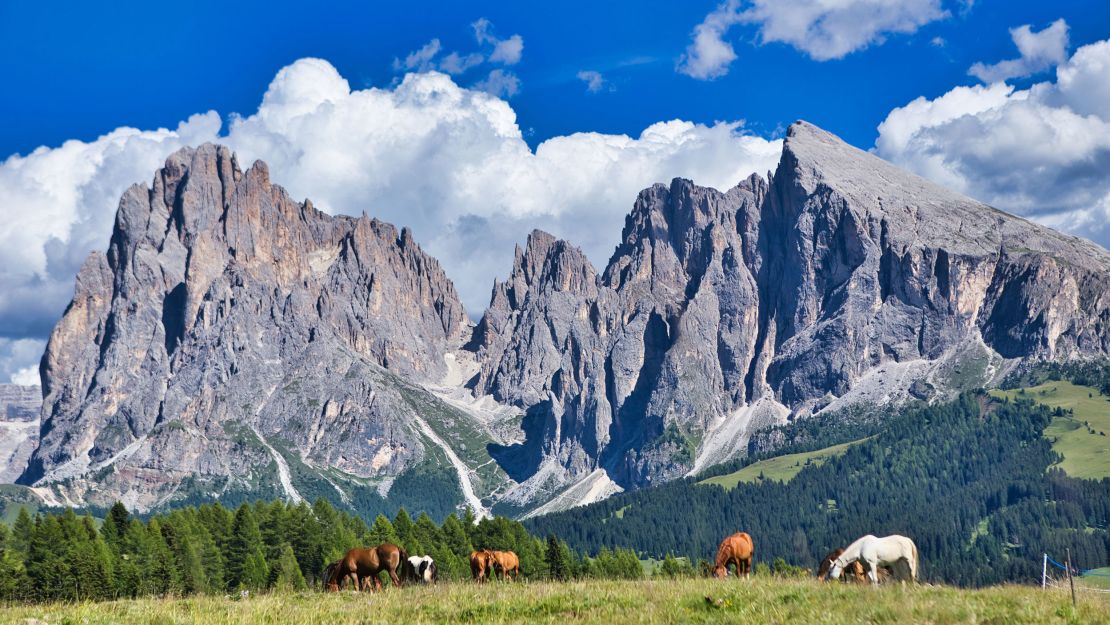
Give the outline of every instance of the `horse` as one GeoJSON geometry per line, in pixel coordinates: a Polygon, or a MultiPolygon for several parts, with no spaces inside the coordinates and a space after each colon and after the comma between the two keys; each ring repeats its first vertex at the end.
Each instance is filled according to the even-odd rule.
{"type": "Polygon", "coordinates": [[[349,550],[337,564],[328,579],[327,587],[331,591],[338,591],[344,581],[350,581],[355,589],[368,590],[372,587],[376,590],[381,590],[381,582],[378,574],[382,571],[386,571],[395,586],[401,586],[401,581],[397,573],[401,565],[408,557],[404,550],[392,544],[384,543],[373,548],[356,548],[349,550]]]}
{"type": "Polygon", "coordinates": [[[417,581],[425,583],[434,583],[438,581],[438,572],[437,567],[433,559],[429,556],[412,556],[407,559],[405,565],[406,581],[417,581]]]}
{"type": "Polygon", "coordinates": [[[731,563],[736,565],[736,574],[738,578],[742,575],[746,579],[750,576],[754,551],[753,539],[746,533],[740,532],[727,537],[720,543],[717,554],[713,573],[716,578],[725,578],[728,574],[728,568],[731,563]]]}
{"type": "MultiPolygon", "coordinates": [[[[908,569],[910,581],[916,583],[919,560],[917,548],[912,540],[904,536],[894,535],[879,538],[872,535],[867,535],[858,539],[846,548],[843,553],[834,559],[828,578],[838,579],[842,571],[852,562],[862,562],[867,570],[867,575],[872,584],[879,584],[879,566],[890,567],[897,572],[894,566],[904,561],[908,569]]],[[[903,577],[900,573],[897,577],[903,577]]]]}
{"type": "Polygon", "coordinates": [[[334,573],[341,561],[336,561],[327,565],[321,577],[322,582],[325,590],[332,592],[338,592],[340,589],[339,585],[341,580],[336,580],[333,582],[334,573]]]}
{"type": "Polygon", "coordinates": [[[477,583],[483,583],[488,579],[488,575],[492,572],[495,559],[493,552],[487,549],[472,551],[470,555],[470,561],[472,576],[477,583]]]}
{"type": "Polygon", "coordinates": [[[493,551],[493,564],[494,570],[502,580],[506,577],[512,582],[514,572],[518,578],[520,573],[519,557],[512,551],[493,551]]]}
{"type": "MultiPolygon", "coordinates": [[[[844,548],[838,548],[828,553],[820,562],[817,578],[819,580],[827,581],[829,572],[835,559],[844,553],[844,548]]],[[[856,561],[849,564],[845,569],[857,582],[862,583],[866,580],[864,568],[860,562],[856,561]]]]}

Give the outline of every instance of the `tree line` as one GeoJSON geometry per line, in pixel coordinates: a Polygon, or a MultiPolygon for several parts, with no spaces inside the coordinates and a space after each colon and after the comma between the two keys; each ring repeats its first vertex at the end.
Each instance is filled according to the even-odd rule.
{"type": "Polygon", "coordinates": [[[756,559],[767,563],[776,559],[813,568],[824,554],[865,534],[904,534],[914,539],[920,551],[923,579],[970,586],[1039,580],[1042,553],[1063,554],[1067,547],[1082,568],[1110,565],[1110,478],[1097,481],[1071,478],[1052,466],[1060,459],[1041,434],[1054,416],[1064,414],[1026,400],[1006,402],[978,391],[944,404],[886,413],[880,432],[819,466],[806,466],[788,483],[767,480],[740,484],[732,490],[687,479],[640,491],[621,494],[598,503],[526,521],[533,533],[558,532],[574,549],[634,548],[643,556],[659,557],[670,552],[696,559],[711,557],[721,537],[741,529],[754,536],[756,559]]]}
{"type": "Polygon", "coordinates": [[[440,525],[424,512],[414,519],[402,508],[392,520],[380,513],[371,524],[335,508],[323,498],[312,504],[291,504],[280,501],[245,503],[233,510],[216,503],[181,508],[144,518],[133,515],[119,502],[101,520],[69,510],[31,515],[23,507],[11,528],[0,522],[0,601],[92,600],[149,596],[237,593],[241,591],[300,590],[319,585],[324,568],[352,547],[394,542],[412,555],[430,555],[436,560],[441,579],[462,580],[470,578],[469,555],[474,548],[513,550],[519,555],[525,578],[613,577],[634,578],[644,574],[635,552],[625,549],[605,550],[586,558],[552,535],[545,540],[532,536],[520,523],[504,517],[476,520],[469,510],[462,518],[450,513],[440,525]]]}

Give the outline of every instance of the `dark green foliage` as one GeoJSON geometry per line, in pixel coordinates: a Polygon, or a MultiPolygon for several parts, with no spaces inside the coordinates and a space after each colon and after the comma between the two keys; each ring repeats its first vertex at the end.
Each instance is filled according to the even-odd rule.
{"type": "Polygon", "coordinates": [[[1082,568],[1110,564],[1110,480],[1094,481],[1071,479],[1060,471],[1047,469],[1059,459],[1041,435],[1053,412],[1028,400],[1010,403],[990,400],[986,395],[968,393],[951,403],[886,415],[883,431],[821,466],[807,466],[789,483],[742,484],[730,491],[685,480],[650,489],[618,495],[603,502],[527,521],[534,533],[558,532],[574,548],[584,550],[630,548],[654,558],[671,552],[697,558],[711,557],[721,537],[743,529],[754,536],[756,560],[770,562],[777,558],[811,568],[827,552],[865,534],[906,534],[915,540],[920,552],[924,579],[974,586],[1008,581],[1029,582],[1039,580],[1042,553],[1062,554],[1067,546],[1082,568]]]}
{"type": "Polygon", "coordinates": [[[548,568],[548,574],[551,579],[565,581],[571,577],[571,559],[569,548],[557,538],[554,534],[549,534],[547,541],[547,546],[545,554],[545,558],[548,568]]]}
{"type": "MultiPolygon", "coordinates": [[[[437,562],[440,580],[469,580],[469,554],[475,547],[516,551],[525,577],[546,578],[552,573],[545,554],[546,543],[530,535],[520,523],[503,517],[477,521],[471,513],[462,520],[450,513],[440,527],[423,511],[414,519],[402,508],[393,522],[379,514],[371,528],[360,517],[341,511],[322,498],[313,504],[245,503],[233,511],[217,503],[178,509],[151,517],[144,522],[118,504],[106,512],[99,531],[90,516],[78,517],[71,509],[60,513],[21,514],[12,529],[0,523],[0,600],[29,601],[102,599],[229,592],[321,588],[320,576],[327,564],[340,558],[349,548],[393,541],[413,555],[431,555],[437,562]]],[[[561,562],[556,569],[560,579],[590,575],[626,577],[639,574],[632,551],[619,551],[588,562],[557,540],[561,562]]]]}
{"type": "Polygon", "coordinates": [[[999,386],[1004,389],[1012,389],[1021,387],[1036,386],[1048,381],[1059,380],[1068,380],[1075,384],[1097,388],[1104,395],[1110,396],[1110,361],[1076,361],[1074,362],[1040,362],[1024,363],[1006,377],[999,386]]]}

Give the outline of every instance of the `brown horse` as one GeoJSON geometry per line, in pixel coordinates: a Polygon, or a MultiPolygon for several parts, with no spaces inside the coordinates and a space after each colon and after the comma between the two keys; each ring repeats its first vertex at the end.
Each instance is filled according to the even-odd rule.
{"type": "Polygon", "coordinates": [[[373,548],[357,548],[349,550],[335,567],[327,581],[327,589],[333,592],[338,591],[344,582],[350,582],[353,588],[367,590],[372,587],[377,590],[381,590],[380,572],[386,571],[394,586],[401,586],[401,581],[398,572],[402,562],[407,561],[407,552],[393,544],[384,543],[373,548]]]}
{"type": "MultiPolygon", "coordinates": [[[[854,581],[861,584],[867,583],[869,581],[866,574],[866,570],[863,563],[859,561],[854,561],[847,565],[844,571],[845,575],[841,577],[841,581],[854,581]]],[[[834,560],[843,554],[844,548],[838,548],[828,553],[821,561],[817,575],[817,580],[827,581],[834,560]]],[[[878,574],[880,581],[885,581],[891,576],[891,572],[885,567],[880,567],[878,574]]]]}
{"type": "Polygon", "coordinates": [[[473,578],[479,583],[485,582],[493,571],[495,563],[495,557],[492,551],[486,549],[472,551],[470,555],[470,563],[473,578]]]}
{"type": "Polygon", "coordinates": [[[737,577],[748,578],[751,572],[754,549],[752,538],[746,533],[740,532],[727,537],[720,543],[715,561],[714,576],[718,578],[727,577],[729,564],[735,564],[737,577]]]}
{"type": "Polygon", "coordinates": [[[502,580],[506,577],[512,582],[514,572],[518,578],[520,573],[519,557],[512,551],[492,551],[494,570],[502,580]]]}
{"type": "MultiPolygon", "coordinates": [[[[817,575],[817,579],[827,581],[829,572],[832,566],[834,560],[844,553],[844,548],[838,548],[828,553],[821,561],[817,575]]],[[[844,581],[854,580],[858,583],[862,583],[866,580],[865,573],[862,564],[857,561],[849,565],[844,572],[849,574],[841,578],[844,581]]]]}

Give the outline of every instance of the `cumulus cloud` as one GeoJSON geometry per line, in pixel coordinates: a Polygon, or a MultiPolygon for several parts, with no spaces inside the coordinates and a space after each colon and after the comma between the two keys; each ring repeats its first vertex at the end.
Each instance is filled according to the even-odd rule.
{"type": "Polygon", "coordinates": [[[0,220],[0,380],[37,365],[44,339],[72,294],[74,274],[91,249],[106,249],[119,197],[129,184],[149,181],[166,156],[181,146],[219,140],[234,149],[245,167],[255,159],[267,160],[274,181],[286,187],[295,198],[311,198],[317,206],[332,213],[370,214],[413,230],[418,242],[442,261],[472,315],[482,313],[494,276],[505,276],[512,263],[513,244],[522,242],[533,227],[544,228],[581,246],[598,266],[604,265],[618,240],[623,219],[640,188],[681,175],[718,188],[729,188],[751,173],[773,169],[782,144],[745,134],[741,122],[702,125],[678,120],[653,124],[636,136],[582,133],[552,138],[530,151],[510,104],[481,90],[464,88],[447,75],[435,72],[409,74],[393,88],[354,89],[326,60],[302,59],[278,72],[254,114],[234,117],[223,135],[217,113],[196,115],[172,130],[143,131],[122,128],[89,143],[71,141],[55,149],[41,148],[26,156],[12,156],[0,165],[0,192],[5,199],[0,220]],[[32,339],[17,352],[7,346],[20,339],[32,339]]]}
{"type": "Polygon", "coordinates": [[[880,127],[875,149],[879,155],[935,181],[1000,208],[1091,239],[1110,248],[1110,148],[1110,39],[1081,47],[1057,69],[1055,80],[1038,83],[1023,91],[1000,82],[984,86],[958,87],[933,100],[921,97],[891,112],[880,127]]]}
{"type": "Polygon", "coordinates": [[[523,39],[521,35],[515,34],[506,39],[500,39],[494,36],[492,23],[487,18],[481,18],[472,24],[476,40],[481,44],[490,44],[494,47],[489,57],[489,61],[506,65],[513,65],[521,61],[523,50],[523,39]]]}
{"type": "Polygon", "coordinates": [[[692,40],[679,60],[676,70],[697,79],[711,80],[727,74],[729,65],[738,58],[731,44],[724,37],[735,24],[752,24],[758,26],[760,44],[775,42],[787,44],[819,61],[841,58],[852,52],[883,42],[888,35],[914,33],[922,26],[950,15],[941,5],[941,0],[750,0],[746,5],[739,0],[729,0],[716,7],[693,31],[692,40]]]}
{"type": "Polygon", "coordinates": [[[990,83],[1029,76],[1049,69],[1066,61],[1069,38],[1069,28],[1064,19],[1058,19],[1049,26],[1038,32],[1033,32],[1030,25],[1024,25],[1010,30],[1011,37],[1020,54],[1019,58],[1006,60],[993,64],[976,63],[969,69],[968,73],[986,83],[990,83]]]}
{"type": "Polygon", "coordinates": [[[587,92],[597,93],[607,88],[612,91],[612,86],[608,83],[600,72],[592,70],[582,70],[577,73],[577,78],[586,83],[587,92]]]}
{"type": "Polygon", "coordinates": [[[711,80],[727,74],[729,66],[737,57],[731,43],[724,40],[724,36],[733,25],[741,21],[740,4],[739,0],[728,0],[706,16],[704,20],[693,29],[691,42],[687,47],[685,53],[680,57],[676,68],[679,72],[700,80],[711,80]]]}
{"type": "Polygon", "coordinates": [[[7,382],[24,385],[39,385],[38,362],[43,352],[45,345],[45,341],[37,339],[16,339],[0,338],[0,382],[7,382]]]}
{"type": "Polygon", "coordinates": [[[417,50],[412,52],[406,56],[404,60],[395,57],[393,64],[394,71],[427,71],[435,68],[434,58],[441,50],[441,42],[437,39],[433,39],[417,50]]]}
{"type": "MultiPolygon", "coordinates": [[[[439,39],[433,39],[422,47],[410,53],[403,59],[395,58],[393,62],[394,72],[420,72],[439,71],[456,76],[487,63],[508,66],[517,64],[522,60],[524,42],[521,35],[515,34],[505,39],[495,37],[492,23],[487,18],[481,18],[471,24],[476,42],[488,51],[488,55],[483,51],[464,53],[453,51],[440,56],[443,47],[439,39]]],[[[509,70],[497,68],[492,70],[482,79],[474,83],[475,88],[499,97],[509,98],[520,91],[520,78],[509,70]]]]}
{"type": "Polygon", "coordinates": [[[501,69],[493,69],[486,78],[474,84],[474,88],[485,92],[497,97],[509,98],[517,94],[520,89],[520,80],[515,74],[509,71],[501,69]]]}
{"type": "Polygon", "coordinates": [[[915,32],[923,25],[950,16],[942,7],[940,0],[751,0],[751,6],[740,16],[744,22],[758,24],[761,43],[776,42],[786,43],[820,61],[841,58],[853,52],[884,41],[888,34],[907,34],[915,32]]]}

